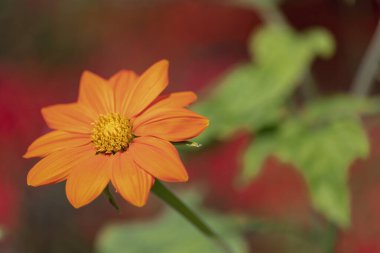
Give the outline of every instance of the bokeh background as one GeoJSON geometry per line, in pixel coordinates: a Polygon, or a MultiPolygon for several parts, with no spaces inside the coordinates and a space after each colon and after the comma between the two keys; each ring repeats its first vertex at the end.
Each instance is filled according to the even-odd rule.
{"type": "MultiPolygon", "coordinates": [[[[313,132],[295,131],[295,135],[311,143],[313,156],[309,162],[323,167],[318,179],[327,185],[322,197],[307,172],[300,170],[304,163],[282,149],[289,149],[301,155],[304,143],[293,141],[277,148],[267,149],[252,147],[252,143],[282,143],[282,128],[304,119],[310,101],[342,94],[351,94],[353,81],[376,28],[379,15],[379,2],[367,0],[287,0],[281,1],[235,0],[56,0],[0,0],[0,223],[1,229],[0,252],[10,253],[165,252],[210,252],[215,249],[191,226],[171,212],[152,195],[144,208],[135,208],[118,199],[122,209],[121,214],[114,210],[103,196],[79,211],[71,207],[66,199],[63,184],[33,188],[26,186],[26,174],[37,160],[25,160],[21,158],[27,147],[35,138],[49,131],[40,114],[41,107],[57,103],[71,102],[76,99],[79,79],[83,70],[90,70],[106,78],[121,69],[132,69],[140,73],[157,60],[165,58],[170,61],[170,91],[192,90],[198,93],[200,103],[193,108],[211,118],[210,131],[198,140],[204,144],[202,149],[182,152],[192,180],[186,185],[169,185],[224,235],[238,252],[283,253],[313,252],[372,253],[380,252],[380,138],[379,103],[371,98],[348,112],[361,119],[353,123],[349,120],[332,132],[330,140],[352,126],[353,131],[343,136],[344,146],[354,146],[348,151],[334,142],[316,152],[313,132]],[[327,148],[344,162],[330,163],[324,152],[327,148]],[[334,165],[343,167],[339,182],[334,176],[334,165]],[[252,64],[252,70],[238,70],[243,64],[252,64]],[[285,111],[286,119],[271,111],[285,111]],[[265,101],[256,105],[252,101],[265,101]]],[[[338,107],[345,110],[358,101],[344,96],[338,107]]],[[[374,80],[370,94],[374,99],[379,90],[379,74],[374,80]]],[[[327,106],[327,111],[316,109],[322,115],[335,110],[327,106]]]]}

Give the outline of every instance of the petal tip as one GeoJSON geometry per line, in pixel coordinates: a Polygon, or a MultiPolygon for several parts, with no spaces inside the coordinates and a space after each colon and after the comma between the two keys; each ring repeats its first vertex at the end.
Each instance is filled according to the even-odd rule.
{"type": "Polygon", "coordinates": [[[98,76],[96,74],[91,71],[87,70],[84,70],[82,73],[81,77],[84,78],[84,77],[93,76],[98,76]]]}
{"type": "Polygon", "coordinates": [[[164,59],[160,60],[153,64],[149,69],[154,69],[158,70],[163,71],[163,73],[167,72],[169,68],[169,61],[167,59],[164,59]]]}
{"type": "Polygon", "coordinates": [[[133,203],[133,205],[140,208],[146,205],[146,201],[141,201],[143,202],[137,202],[133,203]]]}
{"type": "Polygon", "coordinates": [[[178,178],[174,181],[181,182],[187,182],[189,180],[189,176],[187,172],[188,171],[184,171],[184,173],[177,177],[178,178]]]}
{"type": "Polygon", "coordinates": [[[48,106],[46,107],[42,107],[40,110],[40,111],[43,116],[45,112],[46,114],[46,110],[50,107],[48,106]]]}
{"type": "Polygon", "coordinates": [[[29,147],[26,152],[22,155],[22,158],[27,159],[33,158],[36,157],[40,157],[36,155],[35,152],[34,153],[32,149],[31,151],[29,147]]]}
{"type": "Polygon", "coordinates": [[[77,200],[75,200],[67,196],[67,198],[69,202],[72,206],[73,207],[76,209],[78,209],[82,207],[88,203],[83,203],[77,200]]]}
{"type": "Polygon", "coordinates": [[[185,177],[184,177],[182,182],[188,182],[189,181],[189,177],[187,173],[185,177]]]}
{"type": "Polygon", "coordinates": [[[191,91],[189,92],[190,94],[191,99],[192,97],[192,102],[196,101],[198,98],[197,94],[191,91]]]}
{"type": "Polygon", "coordinates": [[[169,66],[169,61],[166,59],[162,59],[155,64],[157,64],[169,66]]]}
{"type": "Polygon", "coordinates": [[[30,174],[31,173],[28,173],[27,178],[27,185],[32,187],[36,187],[39,186],[38,182],[36,182],[30,174]]]}
{"type": "Polygon", "coordinates": [[[85,206],[80,204],[75,203],[71,203],[71,202],[69,203],[76,209],[78,209],[82,207],[83,206],[85,206]]]}
{"type": "Polygon", "coordinates": [[[53,105],[49,105],[51,106],[42,107],[40,110],[40,112],[45,122],[47,122],[48,114],[50,112],[48,112],[53,105]]]}

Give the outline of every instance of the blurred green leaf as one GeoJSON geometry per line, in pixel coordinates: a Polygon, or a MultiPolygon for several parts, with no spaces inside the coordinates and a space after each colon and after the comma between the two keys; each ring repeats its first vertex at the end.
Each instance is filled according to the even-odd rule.
{"type": "Polygon", "coordinates": [[[274,154],[283,161],[295,165],[303,175],[308,185],[314,207],[337,225],[347,227],[350,222],[350,206],[349,193],[347,187],[347,170],[355,159],[366,157],[369,151],[368,139],[359,119],[359,113],[366,113],[374,110],[371,100],[362,99],[345,96],[338,96],[333,98],[320,100],[310,104],[299,114],[295,115],[279,126],[278,130],[269,135],[258,136],[244,154],[244,164],[241,179],[245,182],[252,180],[261,167],[262,163],[269,154],[274,154]]]}
{"type": "MultiPolygon", "coordinates": [[[[131,222],[120,224],[111,224],[101,231],[97,241],[97,252],[102,253],[139,253],[144,252],[167,253],[188,253],[211,252],[217,253],[222,251],[213,243],[205,237],[185,220],[175,212],[167,208],[162,215],[153,220],[141,222],[131,222]]],[[[207,221],[213,227],[215,227],[219,234],[223,236],[236,253],[241,253],[248,252],[247,246],[244,240],[239,233],[238,222],[233,218],[201,209],[193,197],[192,206],[198,206],[197,210],[207,221]]]]}
{"type": "Polygon", "coordinates": [[[103,193],[107,199],[111,206],[112,206],[118,211],[120,211],[120,209],[119,205],[118,205],[116,200],[113,195],[109,189],[109,185],[107,185],[105,189],[104,188],[103,193]]]}
{"type": "Polygon", "coordinates": [[[270,25],[259,30],[252,38],[249,43],[251,52],[254,62],[237,66],[226,74],[212,91],[209,98],[192,108],[210,119],[210,128],[196,140],[201,143],[206,144],[215,139],[225,139],[240,129],[254,131],[274,124],[284,117],[285,113],[284,104],[298,84],[314,58],[318,55],[326,56],[333,51],[333,42],[328,33],[319,29],[309,31],[303,34],[298,34],[286,26],[278,25],[270,25]]]}
{"type": "Polygon", "coordinates": [[[277,25],[273,24],[264,27],[256,33],[251,36],[249,43],[249,51],[257,64],[260,65],[270,65],[275,64],[278,70],[280,65],[283,71],[289,75],[299,69],[299,65],[298,68],[285,65],[292,63],[297,65],[301,62],[309,63],[315,56],[330,57],[335,49],[334,45],[334,41],[330,33],[322,28],[316,28],[310,29],[302,33],[295,32],[291,27],[284,25],[277,25]]]}
{"type": "Polygon", "coordinates": [[[276,138],[270,134],[263,134],[257,136],[250,144],[246,150],[243,155],[243,169],[239,178],[238,183],[242,183],[245,185],[250,182],[251,182],[253,177],[257,176],[261,169],[264,162],[270,154],[272,154],[276,146],[276,138]]]}
{"type": "Polygon", "coordinates": [[[349,193],[347,187],[347,171],[352,162],[359,157],[365,157],[368,152],[368,143],[366,135],[360,123],[353,119],[337,119],[324,125],[313,127],[305,125],[301,122],[294,120],[285,125],[281,130],[279,138],[280,144],[276,151],[276,155],[282,160],[295,165],[300,171],[304,177],[308,185],[314,207],[319,211],[323,213],[326,217],[340,226],[347,227],[350,223],[350,211],[349,193]]]}
{"type": "Polygon", "coordinates": [[[379,113],[380,98],[365,98],[355,97],[347,95],[337,95],[331,98],[323,98],[315,101],[308,106],[307,109],[302,112],[302,116],[304,121],[316,122],[334,120],[338,118],[358,118],[360,114],[370,114],[379,113]]]}

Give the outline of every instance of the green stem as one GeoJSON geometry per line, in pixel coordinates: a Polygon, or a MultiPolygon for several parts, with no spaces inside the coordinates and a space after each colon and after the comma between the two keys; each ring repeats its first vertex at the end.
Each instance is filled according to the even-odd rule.
{"type": "Polygon", "coordinates": [[[327,237],[328,235],[327,242],[326,253],[333,253],[335,250],[335,246],[337,237],[338,229],[334,224],[330,223],[328,226],[327,231],[327,237]]]}
{"type": "Polygon", "coordinates": [[[152,192],[159,198],[179,213],[197,228],[205,235],[209,238],[213,240],[224,252],[229,253],[233,253],[233,251],[218,234],[215,233],[200,217],[188,207],[175,195],[158,180],[156,180],[154,185],[152,188],[152,192]]]}
{"type": "Polygon", "coordinates": [[[375,76],[379,68],[380,60],[380,19],[379,20],[375,32],[361,64],[360,65],[356,75],[353,82],[352,89],[352,94],[363,97],[368,95],[371,90],[371,87],[374,82],[375,76]]]}
{"type": "Polygon", "coordinates": [[[261,7],[263,8],[257,7],[258,11],[259,9],[259,14],[265,22],[271,24],[271,23],[276,24],[289,25],[287,19],[283,13],[279,10],[277,6],[273,6],[269,7],[261,7]]]}

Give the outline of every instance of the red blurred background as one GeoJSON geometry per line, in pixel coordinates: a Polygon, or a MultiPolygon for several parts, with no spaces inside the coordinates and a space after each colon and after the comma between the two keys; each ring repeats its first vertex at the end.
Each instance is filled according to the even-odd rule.
{"type": "MultiPolygon", "coordinates": [[[[26,174],[35,161],[23,160],[21,156],[33,139],[48,131],[40,114],[40,108],[50,104],[69,102],[76,99],[79,78],[82,71],[87,69],[106,77],[123,68],[132,69],[140,72],[157,60],[164,58],[170,59],[170,91],[193,90],[202,94],[203,89],[234,64],[248,59],[246,45],[249,34],[263,22],[256,11],[220,1],[161,0],[141,1],[103,0],[89,1],[1,0],[0,5],[0,169],[0,223],[6,232],[0,244],[0,252],[26,252],[30,253],[59,252],[93,252],[93,242],[99,228],[109,220],[148,217],[157,213],[161,206],[152,197],[147,207],[139,209],[122,204],[123,214],[119,215],[110,207],[104,198],[100,198],[94,203],[79,210],[73,209],[67,202],[62,184],[37,188],[26,187],[26,174]]],[[[249,139],[255,137],[242,133],[234,139],[192,156],[187,163],[192,177],[190,183],[200,183],[207,188],[206,206],[228,213],[240,213],[280,223],[291,223],[307,234],[315,218],[324,226],[324,220],[312,211],[305,182],[295,169],[278,162],[274,157],[268,160],[261,175],[245,189],[235,189],[232,179],[239,169],[237,156],[246,146],[249,139]]],[[[289,0],[282,3],[281,8],[291,25],[300,30],[314,26],[323,26],[333,33],[337,43],[336,55],[328,61],[317,61],[313,66],[313,72],[323,93],[335,93],[348,90],[358,66],[376,26],[379,10],[377,1],[358,0],[354,6],[342,0],[289,0]]],[[[367,253],[380,252],[380,174],[380,128],[366,121],[371,143],[371,156],[366,160],[355,163],[350,172],[350,187],[352,196],[353,226],[347,231],[338,231],[338,236],[333,246],[335,252],[350,253],[367,253]]],[[[245,235],[253,252],[285,252],[289,244],[287,236],[260,234],[247,231],[245,235]]]]}

